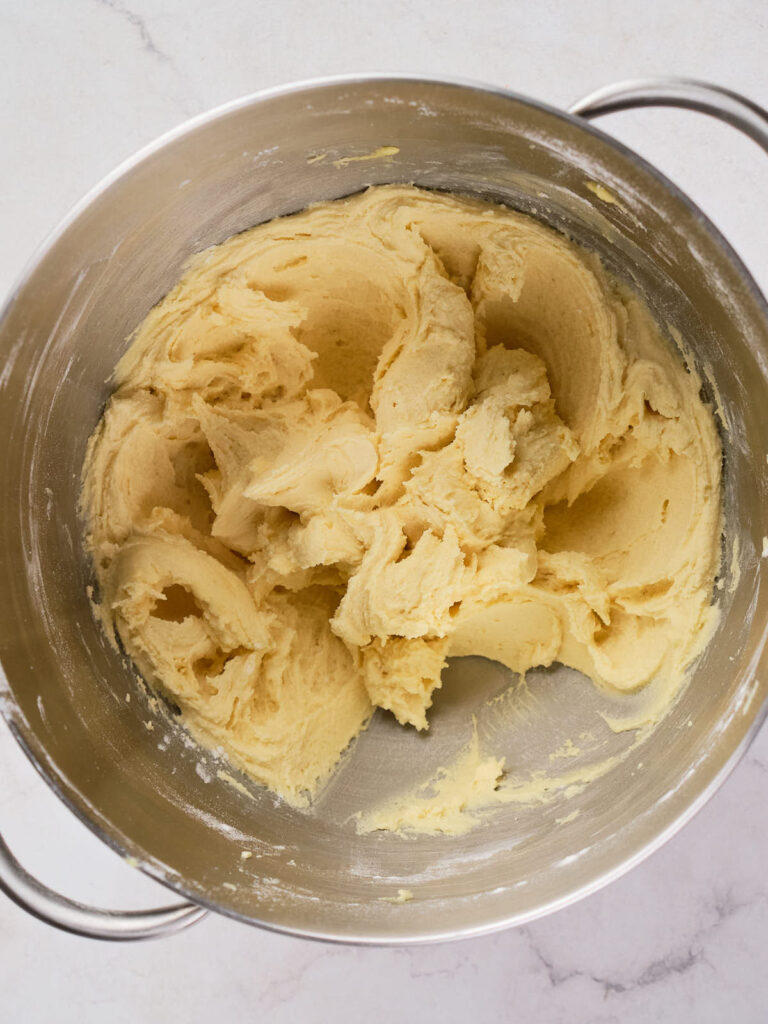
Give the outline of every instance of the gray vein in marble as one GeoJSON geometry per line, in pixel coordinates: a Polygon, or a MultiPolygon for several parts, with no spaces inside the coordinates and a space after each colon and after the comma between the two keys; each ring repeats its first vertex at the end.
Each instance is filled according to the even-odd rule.
{"type": "Polygon", "coordinates": [[[721,893],[716,894],[713,900],[704,906],[715,919],[696,930],[687,941],[663,956],[650,962],[639,971],[626,978],[609,976],[576,967],[566,969],[558,965],[554,958],[548,957],[528,926],[519,930],[525,937],[534,958],[543,969],[552,988],[557,988],[577,978],[584,979],[602,988],[605,997],[623,994],[663,983],[672,977],[684,975],[702,965],[715,972],[715,967],[706,955],[706,945],[720,926],[729,919],[756,904],[768,902],[768,894],[756,891],[750,899],[737,899],[732,888],[721,893]]]}
{"type": "Polygon", "coordinates": [[[478,963],[469,954],[459,955],[451,962],[444,966],[426,967],[419,967],[416,961],[424,958],[423,950],[418,950],[418,947],[406,947],[402,951],[407,957],[409,962],[408,969],[409,977],[414,980],[438,977],[444,977],[448,979],[455,979],[458,972],[464,970],[468,970],[476,976],[479,972],[478,963]]]}
{"type": "Polygon", "coordinates": [[[188,98],[190,91],[188,82],[171,55],[157,44],[144,18],[121,0],[94,0],[98,5],[111,11],[133,28],[138,36],[141,45],[141,49],[157,62],[165,66],[177,76],[183,88],[183,95],[178,104],[185,116],[191,116],[201,108],[202,104],[196,100],[190,105],[188,98]]]}
{"type": "Polygon", "coordinates": [[[95,0],[102,6],[108,8],[120,16],[132,26],[137,32],[144,50],[157,59],[174,68],[174,63],[170,55],[158,47],[143,18],[119,0],[95,0]]]}
{"type": "Polygon", "coordinates": [[[768,772],[768,761],[767,761],[758,755],[750,753],[745,756],[745,762],[763,772],[768,772]]]}
{"type": "Polygon", "coordinates": [[[637,989],[659,984],[665,981],[673,975],[682,975],[699,965],[704,964],[713,969],[711,964],[705,957],[703,947],[691,945],[685,951],[672,953],[649,964],[639,975],[625,983],[590,975],[592,981],[602,986],[606,996],[610,994],[621,994],[637,989]]]}
{"type": "Polygon", "coordinates": [[[258,993],[258,1004],[265,1009],[273,1008],[287,1003],[300,993],[303,980],[309,971],[315,968],[322,962],[335,959],[342,955],[344,951],[339,947],[329,947],[320,951],[317,955],[311,956],[292,970],[271,979],[265,987],[258,993]]]}

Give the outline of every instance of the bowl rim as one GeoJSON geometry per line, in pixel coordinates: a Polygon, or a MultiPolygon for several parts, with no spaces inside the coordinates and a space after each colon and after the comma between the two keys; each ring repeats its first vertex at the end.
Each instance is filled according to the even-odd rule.
{"type": "MultiPolygon", "coordinates": [[[[465,91],[492,95],[537,109],[600,140],[652,177],[684,206],[727,259],[768,324],[768,301],[739,255],[719,229],[681,188],[641,155],[583,117],[504,87],[456,76],[425,75],[406,72],[350,73],[318,76],[258,90],[219,104],[178,124],[139,148],[93,185],[54,226],[32,252],[0,305],[0,328],[7,318],[17,297],[45,257],[85,211],[113,185],[166,146],[223,117],[270,100],[327,87],[393,83],[452,87],[465,91]]],[[[182,881],[167,876],[159,866],[140,858],[137,866],[146,876],[200,907],[246,924],[282,934],[343,945],[382,946],[420,945],[479,937],[523,925],[573,904],[614,882],[659,849],[696,815],[727,779],[750,746],[768,714],[768,696],[751,711],[752,720],[734,750],[709,781],[677,816],[635,851],[588,882],[530,910],[505,915],[467,927],[428,929],[418,934],[390,932],[386,936],[297,927],[259,919],[220,905],[192,890],[182,881]]],[[[23,752],[57,797],[92,833],[124,859],[134,860],[124,846],[75,799],[74,790],[46,757],[44,745],[39,742],[16,703],[4,669],[0,663],[0,712],[23,752]]],[[[763,641],[750,663],[748,678],[752,681],[768,635],[763,631],[763,641]]]]}

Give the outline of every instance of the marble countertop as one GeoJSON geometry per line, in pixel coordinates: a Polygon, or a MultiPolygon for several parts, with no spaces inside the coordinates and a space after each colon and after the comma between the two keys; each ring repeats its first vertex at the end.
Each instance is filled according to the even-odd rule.
{"type": "MultiPolygon", "coordinates": [[[[297,941],[214,917],[164,942],[124,946],[96,943],[56,933],[0,897],[0,1017],[6,1021],[151,1022],[259,1019],[280,1022],[415,1020],[600,1024],[656,1021],[748,1024],[768,1020],[768,814],[768,733],[764,729],[745,759],[709,805],[666,847],[609,888],[547,919],[491,937],[425,948],[361,949],[297,941]]],[[[41,238],[91,185],[137,147],[196,112],[262,87],[328,73],[382,70],[454,75],[492,82],[561,106],[614,79],[664,73],[708,78],[768,104],[767,9],[762,0],[647,0],[642,6],[608,0],[477,1],[472,5],[446,0],[437,7],[419,0],[252,3],[247,0],[215,0],[192,4],[178,0],[0,0],[0,225],[0,293],[5,293],[41,238]]],[[[606,119],[603,126],[655,163],[694,198],[733,242],[764,289],[768,289],[768,251],[765,233],[768,161],[755,145],[724,126],[687,112],[647,110],[606,119]]],[[[104,847],[57,802],[0,723],[0,829],[28,868],[74,898],[112,906],[150,906],[166,894],[104,847]]]]}

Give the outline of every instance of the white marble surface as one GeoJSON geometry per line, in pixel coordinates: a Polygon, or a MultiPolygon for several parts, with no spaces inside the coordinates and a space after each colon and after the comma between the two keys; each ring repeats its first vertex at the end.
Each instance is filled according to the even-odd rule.
{"type": "MultiPolygon", "coordinates": [[[[0,1020],[35,1022],[265,1020],[280,1022],[411,1020],[594,1023],[768,1021],[768,733],[764,732],[732,778],[682,834],[628,876],[577,906],[525,928],[458,944],[412,949],[358,949],[307,943],[212,918],[172,940],[128,947],[88,942],[48,930],[0,897],[0,1020]]],[[[245,0],[0,0],[0,292],[5,293],[36,244],[86,189],[138,146],[192,114],[251,90],[332,72],[388,70],[457,75],[493,82],[562,105],[614,78],[672,72],[713,79],[768,104],[767,9],[762,0],[646,0],[642,5],[616,0],[541,0],[537,2],[388,0],[255,3],[245,0]]],[[[768,243],[765,236],[768,162],[752,143],[689,112],[648,111],[606,119],[605,126],[655,162],[694,197],[734,242],[764,288],[768,287],[768,243]]],[[[167,895],[100,844],[51,796],[0,725],[0,827],[29,868],[71,895],[102,904],[146,906],[167,895]]]]}

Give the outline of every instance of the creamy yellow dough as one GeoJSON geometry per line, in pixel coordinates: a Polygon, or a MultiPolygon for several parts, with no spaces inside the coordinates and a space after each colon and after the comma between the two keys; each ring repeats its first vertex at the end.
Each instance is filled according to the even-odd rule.
{"type": "Polygon", "coordinates": [[[584,672],[601,688],[629,692],[661,679],[670,701],[711,632],[716,612],[710,600],[719,559],[721,453],[712,413],[699,397],[700,382],[667,345],[640,300],[605,274],[598,259],[534,220],[497,206],[389,185],[261,225],[195,257],[178,285],[148,314],[115,372],[116,389],[89,444],[82,497],[103,616],[147,680],[173,697],[196,734],[295,805],[314,795],[377,706],[391,711],[402,725],[423,729],[448,656],[482,654],[518,672],[559,661],[584,672]]]}

